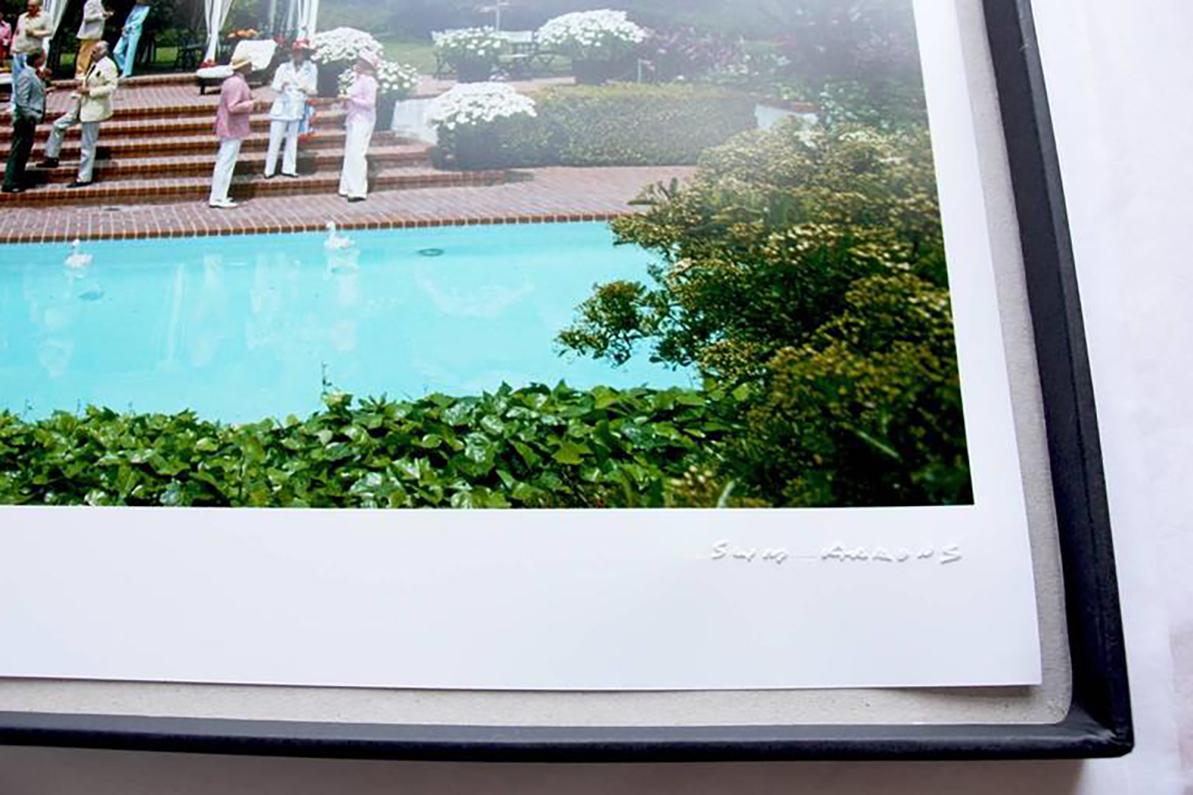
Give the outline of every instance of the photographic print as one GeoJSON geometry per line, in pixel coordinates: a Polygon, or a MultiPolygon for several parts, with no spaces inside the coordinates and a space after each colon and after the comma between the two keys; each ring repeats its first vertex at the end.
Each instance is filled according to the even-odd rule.
{"type": "Polygon", "coordinates": [[[6,550],[0,632],[21,640],[0,655],[0,674],[12,676],[490,689],[657,689],[1032,684],[1041,676],[1023,486],[975,132],[954,9],[906,0],[393,0],[32,0],[5,8],[11,29],[0,242],[0,518],[6,550]]]}
{"type": "Polygon", "coordinates": [[[525,0],[480,11],[470,2],[324,3],[318,29],[306,3],[227,2],[218,39],[203,42],[199,3],[180,1],[106,7],[90,4],[30,5],[17,23],[3,221],[0,500],[8,504],[415,508],[804,507],[968,504],[972,499],[944,249],[911,2],[632,2],[616,10],[576,1],[525,0]],[[31,37],[38,18],[55,20],[54,37],[31,37]]]}

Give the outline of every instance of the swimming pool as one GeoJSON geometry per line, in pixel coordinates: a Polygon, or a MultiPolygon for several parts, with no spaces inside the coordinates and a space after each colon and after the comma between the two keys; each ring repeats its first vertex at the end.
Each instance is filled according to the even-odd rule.
{"type": "Polygon", "coordinates": [[[621,367],[559,353],[555,338],[596,283],[616,279],[643,279],[651,256],[636,247],[613,245],[612,233],[604,223],[453,227],[344,233],[354,244],[340,251],[327,251],[322,233],[85,243],[81,251],[92,256],[91,265],[74,271],[63,264],[71,249],[64,244],[23,244],[0,247],[0,407],[34,418],[90,404],[143,412],[175,412],[189,408],[205,417],[232,422],[307,413],[319,408],[323,380],[351,394],[413,399],[434,392],[461,395],[496,389],[503,381],[514,386],[565,381],[576,388],[691,385],[692,376],[649,363],[644,355],[621,367]]]}

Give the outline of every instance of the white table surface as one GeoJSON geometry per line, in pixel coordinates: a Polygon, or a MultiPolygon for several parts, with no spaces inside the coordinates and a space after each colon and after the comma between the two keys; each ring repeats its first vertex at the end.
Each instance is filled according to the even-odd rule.
{"type": "Polygon", "coordinates": [[[167,755],[0,747],[0,792],[24,795],[248,794],[439,792],[529,793],[762,792],[981,794],[1069,793],[1107,795],[1193,792],[1193,513],[1186,504],[1193,489],[1193,311],[1193,266],[1187,251],[1193,218],[1193,58],[1189,58],[1193,10],[1187,0],[1137,0],[1131,4],[1077,0],[1036,0],[1036,13],[1066,185],[1098,402],[1129,647],[1138,747],[1127,759],[1090,762],[670,765],[556,766],[357,762],[167,755]]]}

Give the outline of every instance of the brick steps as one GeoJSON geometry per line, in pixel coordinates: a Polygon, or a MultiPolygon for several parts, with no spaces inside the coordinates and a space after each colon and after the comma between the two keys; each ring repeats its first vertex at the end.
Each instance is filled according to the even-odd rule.
{"type": "MultiPolygon", "coordinates": [[[[52,123],[69,101],[64,92],[51,95],[47,121],[38,127],[29,172],[31,189],[21,194],[0,194],[0,207],[56,207],[206,202],[218,144],[213,130],[217,95],[200,96],[192,74],[133,78],[117,94],[115,115],[102,124],[94,185],[72,190],[65,186],[75,178],[79,153],[80,128],[69,130],[56,169],[37,169],[52,123]]],[[[273,94],[266,88],[257,95],[250,136],[244,141],[231,194],[236,198],[302,195],[336,195],[339,183],[345,138],[343,109],[331,100],[319,100],[314,134],[300,144],[299,178],[262,178],[273,94]]],[[[484,186],[506,182],[514,176],[506,171],[442,172],[431,167],[429,146],[378,129],[374,135],[369,154],[371,191],[383,191],[438,187],[484,186]]],[[[0,170],[10,151],[10,126],[6,110],[0,113],[0,170]]]]}
{"type": "MultiPolygon", "coordinates": [[[[214,167],[215,149],[208,140],[205,154],[116,158],[100,158],[96,163],[95,179],[107,181],[142,180],[149,178],[210,176],[214,167]]],[[[369,161],[377,168],[396,166],[429,166],[429,150],[426,146],[410,144],[373,145],[369,152],[369,161]]],[[[343,158],[342,150],[326,147],[317,149],[300,149],[298,171],[303,174],[340,170],[343,158]]],[[[48,171],[34,167],[28,172],[32,183],[69,183],[76,177],[77,163],[65,158],[57,168],[48,171]]],[[[242,154],[238,161],[236,174],[262,174],[265,166],[265,139],[255,150],[242,154]]]]}
{"type": "MultiPolygon", "coordinates": [[[[100,141],[137,137],[152,137],[183,136],[206,134],[214,139],[215,112],[201,116],[161,119],[148,119],[114,117],[100,126],[100,141]]],[[[336,129],[343,127],[345,112],[337,109],[320,110],[315,123],[317,129],[336,129]]],[[[255,131],[268,131],[271,121],[265,113],[259,113],[251,118],[251,129],[255,131]]],[[[41,141],[48,137],[52,124],[51,119],[37,127],[37,140],[41,141]]],[[[81,134],[81,128],[77,125],[68,131],[66,140],[77,140],[81,134]]],[[[6,132],[1,140],[8,142],[11,132],[6,132]]]]}
{"type": "MultiPolygon", "coordinates": [[[[182,85],[197,85],[197,80],[193,73],[182,72],[178,73],[171,73],[138,75],[128,78],[121,78],[120,83],[121,87],[175,86],[182,85]]],[[[51,81],[54,88],[69,89],[76,85],[77,81],[70,79],[60,79],[51,81]]]]}
{"type": "MultiPolygon", "coordinates": [[[[0,194],[0,206],[44,206],[149,203],[206,200],[210,190],[210,176],[177,178],[137,179],[98,182],[85,188],[71,189],[60,183],[51,184],[20,194],[0,194]]],[[[371,173],[370,190],[401,190],[422,188],[494,185],[506,182],[509,176],[505,171],[445,172],[427,168],[400,167],[386,167],[371,173]]],[[[334,194],[338,189],[340,174],[336,171],[304,175],[297,178],[276,177],[268,181],[255,174],[234,177],[232,193],[234,198],[243,199],[269,195],[320,194],[334,194]]]]}
{"type": "MultiPolygon", "coordinates": [[[[193,101],[161,103],[151,105],[139,104],[139,100],[123,96],[118,92],[116,96],[114,115],[106,124],[132,120],[200,118],[206,120],[209,124],[213,123],[218,103],[218,95],[195,96],[193,101]]],[[[254,114],[267,114],[273,100],[267,97],[256,100],[254,114]]],[[[313,101],[320,114],[331,110],[336,103],[334,99],[317,99],[313,101]]],[[[47,114],[47,125],[63,112],[64,107],[58,104],[52,104],[47,114]]],[[[0,114],[0,124],[4,128],[11,127],[11,117],[6,104],[0,114]]]]}
{"type": "MultiPolygon", "coordinates": [[[[98,154],[100,160],[155,157],[167,158],[185,155],[214,154],[218,141],[212,133],[198,135],[134,138],[107,140],[101,132],[98,154]]],[[[300,151],[342,148],[345,138],[344,129],[320,127],[316,134],[300,144],[300,151]]],[[[242,152],[264,151],[268,144],[268,133],[257,131],[243,141],[242,152]]],[[[79,141],[66,140],[60,154],[62,161],[77,160],[79,156],[79,141]]],[[[401,140],[389,133],[377,132],[373,139],[375,145],[384,142],[401,144],[401,140]]],[[[9,141],[5,138],[0,145],[0,160],[6,159],[10,149],[9,141]]],[[[44,137],[40,137],[34,148],[33,164],[40,158],[44,137]]]]}

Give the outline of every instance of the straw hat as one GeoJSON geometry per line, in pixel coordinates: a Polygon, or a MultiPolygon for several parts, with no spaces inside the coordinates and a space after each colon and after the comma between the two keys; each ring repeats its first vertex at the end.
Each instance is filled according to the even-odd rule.
{"type": "Polygon", "coordinates": [[[366,64],[375,71],[379,67],[380,57],[375,53],[368,50],[364,50],[359,53],[356,60],[366,64]]]}
{"type": "Polygon", "coordinates": [[[230,65],[233,72],[240,71],[246,68],[251,68],[253,66],[253,62],[251,58],[247,56],[242,55],[233,58],[230,65]]]}

